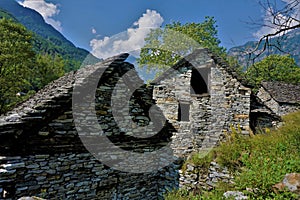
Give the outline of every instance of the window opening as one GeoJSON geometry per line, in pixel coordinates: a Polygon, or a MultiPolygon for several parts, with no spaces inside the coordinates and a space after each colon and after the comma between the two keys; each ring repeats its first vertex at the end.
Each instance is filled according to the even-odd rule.
{"type": "Polygon", "coordinates": [[[190,105],[189,103],[179,103],[178,110],[178,121],[189,121],[190,105]]]}
{"type": "Polygon", "coordinates": [[[194,68],[192,70],[191,82],[191,86],[190,91],[191,89],[191,94],[203,94],[208,93],[208,84],[207,86],[208,80],[209,68],[203,68],[196,70],[198,69],[194,68]]]}

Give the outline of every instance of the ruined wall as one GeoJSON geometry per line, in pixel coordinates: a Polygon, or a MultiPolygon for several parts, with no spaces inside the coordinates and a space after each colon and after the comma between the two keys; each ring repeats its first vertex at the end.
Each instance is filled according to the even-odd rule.
{"type": "Polygon", "coordinates": [[[198,128],[202,128],[203,131],[208,129],[209,121],[203,116],[209,116],[210,114],[207,109],[209,101],[208,97],[199,98],[195,97],[191,97],[190,90],[191,66],[183,66],[178,69],[180,70],[173,71],[172,77],[167,77],[158,84],[154,86],[153,97],[156,101],[156,104],[160,107],[164,114],[164,115],[170,122],[176,130],[172,134],[172,141],[171,146],[174,151],[174,154],[180,157],[188,155],[192,152],[196,151],[195,146],[199,136],[198,132],[194,132],[194,129],[198,128]],[[182,103],[186,103],[190,107],[189,110],[182,110],[182,115],[184,111],[189,116],[189,121],[180,121],[179,119],[180,115],[179,110],[179,105],[182,103]],[[202,104],[198,102],[204,102],[202,104]],[[197,121],[200,117],[201,119],[197,121]]]}
{"type": "Polygon", "coordinates": [[[233,183],[234,179],[233,175],[232,175],[226,167],[222,167],[214,161],[209,164],[208,170],[204,168],[206,167],[198,166],[197,166],[193,164],[187,164],[185,169],[179,171],[180,175],[180,188],[184,188],[190,191],[197,192],[195,193],[202,191],[202,190],[206,190],[206,191],[214,189],[217,185],[217,184],[222,182],[229,183],[233,183]]]}

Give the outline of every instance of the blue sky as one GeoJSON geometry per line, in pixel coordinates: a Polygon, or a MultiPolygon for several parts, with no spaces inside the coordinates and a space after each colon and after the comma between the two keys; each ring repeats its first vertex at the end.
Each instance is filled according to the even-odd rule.
{"type": "MultiPolygon", "coordinates": [[[[120,45],[117,49],[110,49],[112,55],[121,51],[124,45],[135,45],[135,48],[142,44],[142,37],[148,32],[142,29],[143,27],[150,26],[158,27],[174,21],[179,21],[183,23],[190,22],[202,22],[205,16],[214,16],[217,22],[219,39],[221,40],[221,45],[228,49],[233,46],[242,45],[247,41],[255,39],[254,34],[258,35],[270,31],[268,30],[252,27],[247,24],[251,18],[263,24],[266,16],[265,12],[259,5],[257,0],[204,0],[131,0],[127,1],[113,0],[108,1],[104,0],[23,0],[19,2],[24,6],[34,9],[40,13],[48,23],[52,24],[59,31],[68,39],[73,42],[76,46],[84,48],[97,54],[97,51],[107,51],[107,46],[111,39],[115,35],[123,32],[128,37],[117,39],[120,45]]],[[[290,0],[281,0],[285,2],[290,0]]],[[[109,56],[108,54],[102,57],[109,56]]]]}

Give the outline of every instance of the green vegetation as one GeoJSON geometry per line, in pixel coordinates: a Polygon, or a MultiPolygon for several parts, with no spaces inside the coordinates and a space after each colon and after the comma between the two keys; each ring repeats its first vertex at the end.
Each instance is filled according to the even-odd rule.
{"type": "Polygon", "coordinates": [[[23,101],[50,82],[60,77],[66,72],[77,69],[83,64],[90,64],[100,61],[85,50],[76,47],[51,26],[45,23],[42,17],[38,13],[33,10],[20,6],[17,2],[9,0],[0,0],[0,8],[0,78],[0,115],[13,108],[18,103],[23,101]]]}
{"type": "Polygon", "coordinates": [[[30,85],[29,81],[31,74],[31,68],[34,62],[34,57],[35,55],[30,42],[31,36],[29,32],[22,25],[15,23],[12,20],[2,19],[0,21],[0,66],[0,113],[1,113],[7,110],[17,102],[23,99],[19,98],[21,97],[16,96],[17,93],[29,89],[30,85]]]}
{"type": "Polygon", "coordinates": [[[54,57],[58,56],[62,58],[63,59],[65,64],[64,67],[64,72],[68,72],[79,69],[86,57],[89,57],[89,60],[87,64],[95,63],[99,61],[98,59],[90,55],[84,50],[84,51],[78,48],[76,48],[68,43],[62,42],[57,38],[53,36],[49,37],[46,39],[39,35],[35,33],[33,33],[32,42],[34,51],[37,53],[43,54],[50,55],[54,57]]]}
{"type": "Polygon", "coordinates": [[[13,20],[14,22],[18,22],[17,21],[13,15],[12,15],[8,12],[0,8],[0,18],[4,18],[13,20]]]}
{"type": "Polygon", "coordinates": [[[187,161],[206,167],[212,160],[216,160],[220,165],[228,167],[235,177],[234,184],[221,183],[212,191],[203,191],[198,195],[193,195],[193,193],[184,190],[174,191],[166,195],[166,200],[179,200],[222,199],[223,193],[229,190],[242,191],[252,199],[296,199],[296,195],[286,191],[275,193],[272,187],[276,183],[281,182],[285,174],[295,172],[300,172],[300,112],[295,112],[284,117],[285,125],[274,131],[267,131],[267,133],[255,135],[248,137],[242,137],[238,130],[231,133],[226,142],[222,143],[219,147],[210,152],[209,156],[203,158],[198,155],[187,161]],[[255,192],[246,191],[246,188],[259,189],[255,192]]]}
{"type": "Polygon", "coordinates": [[[259,87],[262,81],[279,81],[289,83],[300,83],[300,69],[297,65],[294,59],[287,55],[281,56],[283,55],[270,55],[262,60],[262,61],[256,63],[252,66],[246,71],[245,75],[247,79],[251,85],[255,86],[256,90],[259,87]]]}
{"type": "Polygon", "coordinates": [[[40,89],[47,84],[52,81],[63,75],[64,73],[65,61],[58,55],[40,54],[36,54],[32,45],[32,34],[22,25],[10,19],[2,18],[0,21],[0,78],[0,114],[4,113],[12,108],[17,103],[24,100],[29,97],[29,95],[40,89]],[[16,95],[21,93],[24,95],[16,95]]]}
{"type": "Polygon", "coordinates": [[[57,79],[62,76],[64,75],[64,69],[65,63],[63,59],[59,56],[54,56],[54,57],[48,54],[42,55],[40,54],[36,56],[36,62],[34,67],[32,71],[33,72],[31,82],[32,88],[37,91],[38,90],[42,88],[50,82],[57,79]]]}
{"type": "Polygon", "coordinates": [[[209,49],[219,55],[225,55],[225,49],[219,46],[220,41],[217,37],[217,29],[216,22],[213,17],[206,17],[202,23],[190,23],[182,24],[179,22],[175,22],[171,24],[167,24],[164,29],[158,29],[152,30],[148,36],[145,40],[146,44],[141,50],[140,57],[137,61],[140,66],[147,66],[148,70],[155,70],[162,71],[178,62],[181,58],[189,54],[194,50],[201,47],[205,47],[209,49]]]}
{"type": "Polygon", "coordinates": [[[48,54],[54,57],[58,55],[64,59],[65,64],[64,68],[65,72],[67,72],[78,69],[84,60],[88,64],[94,63],[100,60],[89,54],[89,52],[83,49],[75,47],[72,43],[65,38],[61,33],[54,29],[51,25],[47,24],[39,13],[31,9],[19,5],[16,1],[12,0],[0,0],[0,18],[4,17],[8,19],[12,19],[16,22],[20,23],[26,27],[32,34],[32,43],[34,51],[38,54],[48,54]],[[85,59],[88,57],[87,61],[85,59]]]}

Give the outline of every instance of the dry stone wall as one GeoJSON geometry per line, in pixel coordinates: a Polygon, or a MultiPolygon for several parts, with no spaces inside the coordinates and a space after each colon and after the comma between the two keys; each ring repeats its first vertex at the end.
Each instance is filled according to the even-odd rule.
{"type": "Polygon", "coordinates": [[[186,189],[190,191],[198,192],[202,190],[207,190],[205,191],[211,190],[216,187],[217,184],[221,182],[230,183],[234,183],[234,178],[233,176],[226,167],[222,167],[215,162],[211,162],[207,170],[205,167],[200,166],[196,166],[192,164],[187,164],[186,168],[185,170],[181,170],[179,171],[180,175],[180,187],[186,189]]]}
{"type": "Polygon", "coordinates": [[[28,195],[37,196],[48,199],[155,199],[162,198],[162,194],[168,189],[176,187],[176,182],[177,176],[174,172],[176,167],[165,168],[155,173],[136,174],[117,171],[110,168],[102,164],[89,153],[81,153],[77,154],[71,153],[65,153],[65,154],[21,156],[11,157],[0,157],[1,166],[0,173],[1,173],[0,186],[2,194],[1,199],[17,199],[17,197],[28,196],[28,195]]]}

